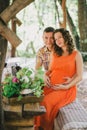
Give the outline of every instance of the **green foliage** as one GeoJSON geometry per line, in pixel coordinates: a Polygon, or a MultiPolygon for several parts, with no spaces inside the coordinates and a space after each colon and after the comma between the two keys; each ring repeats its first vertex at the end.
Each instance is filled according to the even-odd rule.
{"type": "Polygon", "coordinates": [[[21,97],[21,96],[20,92],[25,89],[27,89],[31,90],[34,95],[38,97],[40,97],[43,92],[42,87],[43,89],[44,84],[43,75],[44,72],[40,69],[36,72],[38,73],[36,75],[33,70],[31,70],[28,68],[21,68],[23,69],[19,70],[20,71],[16,73],[16,77],[10,76],[6,77],[3,84],[3,95],[9,98],[14,96],[18,96],[20,101],[21,97]]]}
{"type": "Polygon", "coordinates": [[[27,52],[26,50],[19,50],[15,52],[17,52],[17,54],[16,55],[20,57],[26,57],[30,58],[35,57],[35,54],[27,52]]]}
{"type": "Polygon", "coordinates": [[[83,54],[85,53],[82,53],[83,61],[83,62],[87,62],[87,53],[83,54]]]}
{"type": "Polygon", "coordinates": [[[20,94],[20,86],[19,82],[13,82],[13,77],[11,76],[9,76],[5,78],[4,82],[3,86],[4,84],[3,89],[3,95],[9,98],[9,97],[16,96],[20,94]]]}

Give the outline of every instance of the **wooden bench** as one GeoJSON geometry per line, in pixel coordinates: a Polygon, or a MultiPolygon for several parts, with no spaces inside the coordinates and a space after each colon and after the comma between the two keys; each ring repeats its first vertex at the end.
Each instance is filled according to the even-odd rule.
{"type": "Polygon", "coordinates": [[[72,103],[65,106],[60,109],[58,114],[54,122],[54,130],[87,130],[87,112],[78,100],[77,100],[73,102],[72,103]]]}

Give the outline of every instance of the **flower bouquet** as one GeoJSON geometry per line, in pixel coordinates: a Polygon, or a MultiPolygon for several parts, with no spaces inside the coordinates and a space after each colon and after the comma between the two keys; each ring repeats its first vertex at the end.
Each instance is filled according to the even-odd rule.
{"type": "Polygon", "coordinates": [[[20,69],[16,74],[16,76],[9,75],[5,77],[4,81],[2,85],[3,85],[3,96],[8,97],[6,98],[17,97],[20,99],[22,98],[22,96],[27,94],[28,96],[28,94],[33,95],[37,97],[40,97],[43,93],[43,89],[42,89],[44,85],[43,74],[44,72],[40,69],[38,70],[36,74],[35,74],[34,70],[30,69],[25,67],[25,68],[20,69]]]}

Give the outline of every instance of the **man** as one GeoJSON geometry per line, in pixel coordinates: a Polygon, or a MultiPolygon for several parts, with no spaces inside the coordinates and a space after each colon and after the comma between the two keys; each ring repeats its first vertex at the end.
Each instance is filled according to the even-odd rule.
{"type": "Polygon", "coordinates": [[[43,34],[43,40],[45,45],[41,48],[38,50],[36,58],[36,64],[35,69],[37,70],[41,67],[43,66],[45,71],[49,70],[48,69],[50,57],[50,53],[52,48],[53,42],[54,44],[53,31],[54,33],[54,28],[52,27],[48,27],[44,29],[43,34]]]}
{"type": "MultiPolygon", "coordinates": [[[[46,72],[48,69],[50,59],[50,55],[53,43],[54,43],[53,32],[54,32],[54,28],[52,27],[48,27],[44,29],[43,34],[43,38],[44,46],[38,50],[36,57],[36,64],[35,69],[37,70],[41,67],[43,67],[46,72]]],[[[39,130],[42,130],[42,128],[39,128],[39,130]]],[[[48,81],[49,83],[49,78],[48,81]]],[[[36,127],[35,130],[37,129],[36,127]]]]}

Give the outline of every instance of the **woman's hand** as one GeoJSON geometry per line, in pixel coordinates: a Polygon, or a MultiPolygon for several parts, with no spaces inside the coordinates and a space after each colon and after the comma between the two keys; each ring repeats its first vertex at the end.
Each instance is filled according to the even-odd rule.
{"type": "Polygon", "coordinates": [[[52,85],[51,85],[49,76],[45,75],[44,76],[44,81],[47,87],[52,87],[52,85]]]}
{"type": "Polygon", "coordinates": [[[64,78],[66,81],[62,84],[55,84],[54,86],[50,83],[50,79],[48,75],[45,74],[44,77],[44,81],[47,87],[50,87],[55,90],[66,89],[67,89],[69,88],[69,84],[72,80],[72,78],[68,77],[64,77],[64,78]]]}

